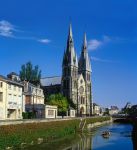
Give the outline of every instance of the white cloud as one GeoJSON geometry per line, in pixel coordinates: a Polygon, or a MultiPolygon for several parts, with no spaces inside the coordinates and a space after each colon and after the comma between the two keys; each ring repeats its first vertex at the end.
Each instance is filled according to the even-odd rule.
{"type": "Polygon", "coordinates": [[[15,26],[9,22],[5,20],[1,20],[0,23],[0,36],[8,37],[16,39],[25,40],[32,40],[37,41],[42,43],[47,44],[51,42],[51,40],[44,38],[46,39],[39,39],[38,37],[26,36],[28,35],[24,36],[23,34],[23,37],[21,33],[25,31],[21,31],[16,28],[16,26],[15,26]],[[15,35],[15,33],[20,33],[17,35],[15,35]]]}
{"type": "Polygon", "coordinates": [[[13,37],[13,32],[17,30],[15,28],[10,22],[3,20],[1,21],[0,22],[0,35],[2,36],[9,37],[13,37]]]}
{"type": "Polygon", "coordinates": [[[102,45],[102,41],[100,41],[96,39],[93,39],[89,41],[88,44],[88,49],[91,50],[95,50],[101,46],[102,45]]]}
{"type": "Polygon", "coordinates": [[[45,44],[47,44],[51,42],[51,40],[47,39],[40,39],[37,41],[45,44]]]}
{"type": "Polygon", "coordinates": [[[104,35],[102,39],[103,40],[92,39],[88,41],[88,49],[93,51],[99,48],[106,43],[111,41],[111,38],[108,36],[104,35]]]}
{"type": "Polygon", "coordinates": [[[96,57],[91,56],[91,60],[94,61],[98,62],[111,63],[118,63],[118,62],[110,60],[104,59],[103,59],[96,57]]]}

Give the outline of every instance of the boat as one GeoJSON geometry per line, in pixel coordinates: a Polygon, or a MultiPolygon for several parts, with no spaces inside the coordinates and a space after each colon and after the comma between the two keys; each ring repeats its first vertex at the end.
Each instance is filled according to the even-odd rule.
{"type": "Polygon", "coordinates": [[[110,136],[110,132],[108,131],[104,131],[103,130],[102,135],[104,138],[109,138],[110,136]]]}

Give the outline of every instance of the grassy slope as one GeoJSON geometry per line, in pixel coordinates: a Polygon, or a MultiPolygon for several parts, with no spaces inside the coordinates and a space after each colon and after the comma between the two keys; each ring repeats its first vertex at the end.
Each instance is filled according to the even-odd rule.
{"type": "MultiPolygon", "coordinates": [[[[20,143],[25,143],[30,144],[33,140],[35,144],[36,143],[38,138],[43,138],[45,143],[46,142],[47,142],[64,137],[68,135],[70,135],[75,134],[78,129],[80,121],[79,119],[74,119],[74,120],[56,121],[52,122],[34,123],[24,124],[14,125],[0,126],[0,150],[4,149],[6,147],[12,147],[10,146],[17,147],[18,147],[22,144],[20,143]]],[[[86,120],[87,124],[96,122],[100,122],[105,121],[111,119],[108,117],[104,118],[100,117],[98,118],[87,118],[86,120]]]]}

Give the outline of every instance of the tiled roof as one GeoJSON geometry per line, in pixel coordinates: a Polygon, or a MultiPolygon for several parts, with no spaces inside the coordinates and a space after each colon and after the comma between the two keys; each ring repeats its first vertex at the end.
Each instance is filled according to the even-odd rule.
{"type": "Polygon", "coordinates": [[[42,86],[47,86],[56,85],[60,85],[61,83],[61,77],[60,76],[56,76],[54,77],[50,77],[42,78],[40,81],[42,86]]]}
{"type": "Polygon", "coordinates": [[[118,110],[118,107],[116,106],[111,106],[111,110],[118,110]]]}
{"type": "Polygon", "coordinates": [[[23,86],[23,84],[19,82],[17,82],[5,77],[6,76],[0,75],[0,78],[5,81],[9,83],[21,86],[23,86]]]}
{"type": "Polygon", "coordinates": [[[14,75],[19,76],[17,73],[13,72],[12,72],[7,75],[14,75]]]}

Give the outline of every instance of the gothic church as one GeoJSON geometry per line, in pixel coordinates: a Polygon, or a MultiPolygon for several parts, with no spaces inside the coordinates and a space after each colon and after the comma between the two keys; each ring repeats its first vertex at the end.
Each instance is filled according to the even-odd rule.
{"type": "Polygon", "coordinates": [[[91,66],[90,59],[88,55],[87,46],[86,33],[84,36],[81,53],[79,60],[78,59],[75,51],[73,37],[71,24],[70,23],[68,36],[66,50],[65,49],[62,63],[62,77],[50,77],[41,79],[41,83],[45,90],[46,94],[52,94],[61,92],[63,95],[67,97],[67,99],[73,101],[73,102],[76,106],[77,109],[76,112],[77,115],[88,115],[88,116],[92,114],[92,92],[91,86],[92,88],[91,81],[91,66]]]}

